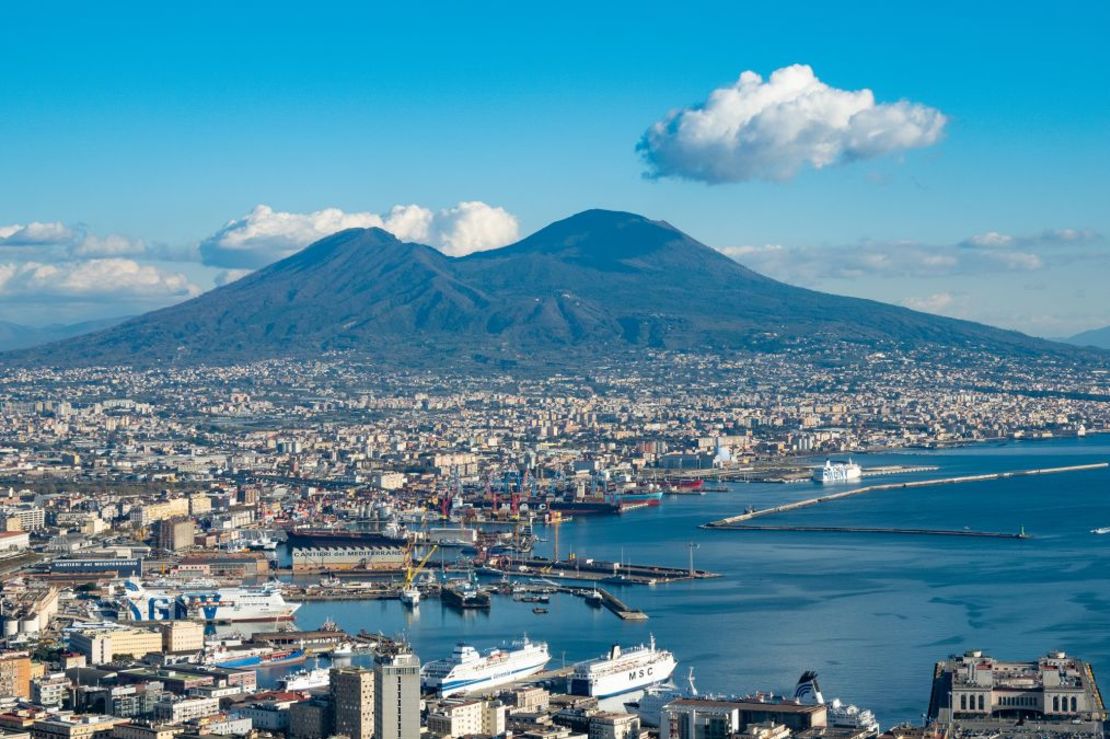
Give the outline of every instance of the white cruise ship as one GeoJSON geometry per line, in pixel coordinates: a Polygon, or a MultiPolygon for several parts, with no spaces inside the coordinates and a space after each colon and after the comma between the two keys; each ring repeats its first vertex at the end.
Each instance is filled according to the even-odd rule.
{"type": "Polygon", "coordinates": [[[126,580],[124,584],[124,601],[128,617],[134,621],[150,621],[184,619],[194,619],[216,622],[282,621],[291,619],[301,604],[285,602],[279,587],[267,585],[258,587],[198,588],[191,587],[158,589],[147,589],[136,580],[126,580]]]}
{"type": "Polygon", "coordinates": [[[846,461],[840,461],[826,460],[824,465],[815,469],[812,477],[815,482],[827,484],[845,483],[860,480],[862,473],[861,467],[850,459],[846,461]]]}
{"type": "Polygon", "coordinates": [[[669,679],[676,666],[676,661],[669,651],[656,649],[653,636],[648,644],[625,650],[615,644],[608,654],[576,665],[570,679],[569,690],[572,694],[601,698],[628,693],[669,679]]]}
{"type": "Polygon", "coordinates": [[[482,690],[501,685],[532,675],[542,670],[550,658],[547,644],[542,642],[530,642],[526,636],[523,640],[513,643],[510,649],[494,648],[481,655],[474,647],[461,643],[456,645],[451,657],[427,663],[421,670],[421,677],[425,690],[436,690],[441,697],[482,690]]]}
{"type": "Polygon", "coordinates": [[[827,705],[827,722],[830,727],[848,728],[870,737],[877,737],[880,733],[880,725],[870,710],[844,704],[838,698],[826,704],[817,682],[817,673],[807,670],[800,678],[796,686],[794,698],[798,703],[813,703],[827,705]]]}
{"type": "Polygon", "coordinates": [[[690,667],[687,678],[688,688],[682,689],[669,682],[657,685],[650,686],[644,690],[643,695],[636,701],[631,701],[624,704],[625,708],[639,716],[642,724],[651,727],[660,727],[663,708],[673,701],[683,698],[693,698],[698,696],[693,674],[693,668],[690,667]]]}

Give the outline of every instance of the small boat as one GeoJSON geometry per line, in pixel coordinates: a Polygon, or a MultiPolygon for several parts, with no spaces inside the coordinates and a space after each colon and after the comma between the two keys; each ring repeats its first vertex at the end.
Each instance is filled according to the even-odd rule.
{"type": "Polygon", "coordinates": [[[549,612],[548,608],[539,607],[535,607],[531,610],[534,614],[541,615],[548,614],[549,612]]]}
{"type": "Polygon", "coordinates": [[[411,608],[413,608],[419,605],[421,596],[420,591],[414,587],[409,587],[402,590],[400,595],[400,599],[403,604],[411,608]]]}
{"type": "Polygon", "coordinates": [[[331,652],[331,657],[349,657],[354,655],[354,648],[352,644],[348,642],[337,645],[331,652]]]}
{"type": "Polygon", "coordinates": [[[595,589],[585,595],[586,603],[592,606],[601,606],[603,603],[603,597],[598,590],[595,589]]]}
{"type": "Polygon", "coordinates": [[[1093,529],[1092,528],[1091,533],[1097,535],[1103,535],[1110,534],[1110,526],[1106,527],[1102,527],[1093,529]]]}
{"type": "Polygon", "coordinates": [[[544,604],[549,603],[550,597],[544,594],[531,594],[520,596],[519,601],[526,603],[539,603],[544,604]]]}

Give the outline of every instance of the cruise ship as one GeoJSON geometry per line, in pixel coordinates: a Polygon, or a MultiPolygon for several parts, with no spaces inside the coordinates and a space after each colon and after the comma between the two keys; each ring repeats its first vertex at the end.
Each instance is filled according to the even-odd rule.
{"type": "Polygon", "coordinates": [[[674,700],[685,698],[693,698],[698,696],[693,674],[692,666],[687,675],[687,686],[684,690],[669,682],[651,686],[645,689],[642,696],[637,700],[624,703],[625,708],[639,716],[642,724],[651,727],[660,727],[663,708],[674,700]]]}
{"type": "Polygon", "coordinates": [[[822,467],[815,468],[812,478],[815,482],[823,484],[832,484],[852,482],[860,479],[862,475],[861,467],[850,459],[846,461],[835,461],[827,459],[822,467]]]}
{"type": "Polygon", "coordinates": [[[813,703],[826,705],[828,727],[848,728],[870,737],[877,737],[880,733],[880,725],[870,710],[844,704],[838,698],[827,704],[818,685],[816,672],[806,670],[799,679],[795,689],[794,700],[800,703],[813,703]]]}
{"type": "Polygon", "coordinates": [[[152,621],[182,619],[194,619],[212,622],[260,622],[292,620],[300,604],[286,602],[279,587],[268,585],[256,587],[199,588],[186,586],[182,588],[148,589],[136,580],[125,580],[124,586],[123,604],[131,621],[152,621]]]}
{"type": "Polygon", "coordinates": [[[576,665],[569,682],[569,693],[600,698],[624,694],[668,680],[676,666],[676,661],[669,651],[656,649],[653,636],[648,644],[625,650],[615,644],[606,655],[576,665]]]}
{"type": "Polygon", "coordinates": [[[420,672],[424,689],[437,691],[440,697],[486,689],[524,678],[541,671],[550,659],[547,643],[531,641],[526,638],[513,643],[510,649],[494,648],[481,655],[474,647],[461,643],[457,644],[450,657],[425,664],[420,672]]]}

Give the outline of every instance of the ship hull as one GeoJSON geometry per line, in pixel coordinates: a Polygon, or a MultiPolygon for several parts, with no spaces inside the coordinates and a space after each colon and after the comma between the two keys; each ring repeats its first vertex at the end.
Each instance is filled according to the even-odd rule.
{"type": "Polygon", "coordinates": [[[624,669],[614,670],[606,674],[594,675],[576,674],[569,680],[570,694],[602,698],[626,694],[669,679],[677,664],[668,652],[651,660],[629,665],[624,669]]]}

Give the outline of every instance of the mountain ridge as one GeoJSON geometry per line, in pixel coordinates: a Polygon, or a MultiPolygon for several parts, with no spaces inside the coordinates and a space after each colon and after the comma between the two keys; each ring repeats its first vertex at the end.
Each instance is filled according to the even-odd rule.
{"type": "Polygon", "coordinates": [[[771,350],[804,341],[911,346],[930,344],[955,349],[979,348],[1004,354],[1068,353],[1077,350],[1014,332],[866,300],[827,294],[783,284],[751,270],[666,223],[620,211],[588,210],[553,223],[509,246],[452,258],[426,245],[403,242],[381,229],[347,229],[320,240],[289,257],[183,303],[140,316],[105,331],[3,358],[10,362],[53,362],[62,365],[181,362],[214,363],[273,356],[309,356],[329,351],[356,351],[388,364],[474,359],[522,362],[571,362],[575,356],[646,348],[691,351],[771,350]]]}

